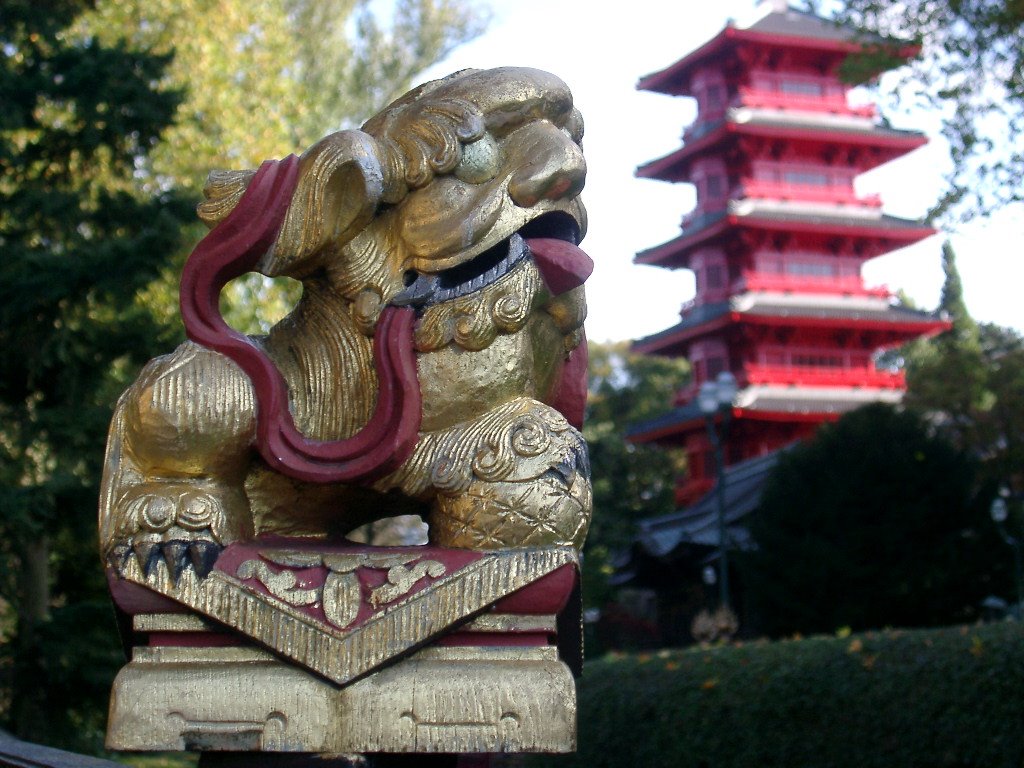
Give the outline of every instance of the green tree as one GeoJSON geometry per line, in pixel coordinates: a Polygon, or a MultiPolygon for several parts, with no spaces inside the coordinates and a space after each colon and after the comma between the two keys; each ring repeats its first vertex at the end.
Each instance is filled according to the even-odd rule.
{"type": "Polygon", "coordinates": [[[905,348],[908,389],[905,404],[928,414],[934,429],[979,461],[978,492],[991,495],[997,485],[1010,484],[1017,491],[1024,491],[1024,477],[1020,477],[1024,451],[1024,346],[1024,338],[1014,330],[992,325],[978,325],[969,314],[963,301],[961,284],[953,250],[947,242],[943,249],[944,283],[939,307],[952,321],[952,328],[932,339],[917,340],[905,348]]]}
{"type": "Polygon", "coordinates": [[[612,553],[631,544],[637,520],[674,511],[675,478],[682,472],[682,452],[649,445],[635,445],[626,440],[625,435],[631,425],[659,416],[671,408],[674,395],[689,379],[689,366],[684,360],[642,355],[629,351],[628,342],[591,344],[586,419],[584,429],[592,467],[594,502],[594,515],[585,550],[587,559],[585,599],[588,605],[600,605],[609,596],[606,584],[612,553]]]}
{"type": "Polygon", "coordinates": [[[456,46],[482,31],[485,15],[466,0],[396,0],[385,19],[368,0],[142,0],[95,0],[95,10],[81,17],[76,34],[110,44],[120,39],[158,53],[175,53],[165,72],[166,83],[185,92],[173,126],[148,156],[156,182],[169,179],[178,187],[198,193],[212,168],[255,168],[262,160],[300,151],[334,129],[355,126],[407,89],[417,73],[443,58],[456,46]]]}
{"type": "MultiPolygon", "coordinates": [[[[144,361],[181,337],[176,318],[176,273],[186,249],[201,233],[191,209],[211,168],[253,166],[261,160],[299,150],[333,128],[355,124],[406,86],[413,75],[481,28],[481,15],[462,0],[398,0],[387,23],[374,16],[366,0],[275,0],[257,3],[84,0],[37,4],[13,0],[0,13],[0,250],[0,347],[5,355],[0,371],[0,725],[28,738],[81,749],[99,746],[110,681],[122,660],[95,550],[95,507],[105,434],[113,403],[144,361]]],[[[261,303],[284,306],[280,292],[257,281],[241,286],[261,303]]]]}
{"type": "Polygon", "coordinates": [[[942,118],[942,133],[951,147],[952,170],[947,174],[947,187],[933,212],[965,221],[1024,199],[1019,181],[1024,173],[1024,4],[1018,0],[843,0],[835,19],[841,23],[862,30],[867,44],[864,55],[853,58],[846,71],[854,81],[895,65],[894,46],[875,45],[878,36],[912,42],[920,51],[886,89],[896,108],[923,106],[935,110],[942,118]]]}
{"type": "MultiPolygon", "coordinates": [[[[386,15],[367,0],[95,0],[92,12],[81,15],[74,32],[81,40],[95,38],[109,45],[125,38],[131,45],[174,56],[165,71],[164,82],[184,93],[174,124],[146,157],[151,189],[170,184],[197,199],[211,169],[254,168],[263,160],[301,151],[332,130],[356,126],[407,89],[415,75],[482,31],[488,15],[469,0],[397,0],[386,15]]],[[[232,282],[224,292],[223,314],[234,327],[249,333],[264,332],[292,308],[301,290],[296,282],[249,275],[232,282]]],[[[169,328],[178,332],[176,279],[186,252],[184,248],[170,268],[148,290],[147,299],[169,328]]],[[[196,219],[184,240],[191,245],[203,235],[203,229],[196,219]]]]}
{"type": "Polygon", "coordinates": [[[116,394],[151,351],[159,327],[136,295],[169,261],[189,207],[169,192],[140,195],[136,169],[170,122],[180,102],[180,93],[152,87],[161,80],[170,59],[118,43],[71,39],[65,30],[88,5],[74,0],[43,4],[22,1],[6,2],[0,20],[0,208],[0,472],[0,584],[5,642],[0,644],[0,721],[18,735],[77,747],[96,746],[110,678],[119,661],[114,628],[95,553],[95,509],[105,433],[116,394]]]}
{"type": "Polygon", "coordinates": [[[983,504],[975,503],[973,463],[950,443],[932,434],[925,420],[913,413],[876,403],[849,413],[833,424],[823,426],[814,438],[781,455],[750,525],[757,549],[740,555],[740,562],[761,629],[771,635],[831,631],[845,626],[863,630],[891,626],[927,626],[966,621],[975,617],[980,601],[994,590],[993,552],[999,545],[983,504]]]}
{"type": "Polygon", "coordinates": [[[970,315],[963,300],[961,280],[956,265],[955,253],[950,243],[943,244],[942,261],[945,277],[938,309],[949,319],[953,327],[934,338],[918,340],[907,346],[905,355],[908,385],[907,404],[934,415],[946,437],[965,450],[975,439],[976,415],[991,407],[991,396],[987,387],[987,366],[982,353],[978,326],[970,315]]]}

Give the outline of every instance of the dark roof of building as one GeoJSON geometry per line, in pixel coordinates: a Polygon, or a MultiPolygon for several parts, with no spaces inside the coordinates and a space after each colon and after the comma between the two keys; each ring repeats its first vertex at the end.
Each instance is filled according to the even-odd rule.
{"type": "Polygon", "coordinates": [[[791,36],[806,39],[813,39],[843,42],[885,42],[884,38],[876,36],[866,36],[861,33],[809,12],[792,8],[782,11],[775,11],[766,15],[748,27],[749,31],[767,34],[791,36]]]}
{"type": "MultiPolygon", "coordinates": [[[[715,548],[719,546],[717,486],[713,488],[694,505],[665,516],[639,521],[636,541],[647,554],[656,557],[668,555],[679,545],[685,543],[715,548]]],[[[776,466],[781,450],[735,464],[725,469],[724,497],[727,540],[732,548],[748,548],[752,544],[749,531],[742,523],[758,506],[764,486],[772,470],[776,466]]]]}
{"type": "Polygon", "coordinates": [[[730,305],[728,301],[706,304],[696,306],[682,318],[679,323],[663,331],[644,337],[633,342],[634,348],[641,348],[651,343],[656,342],[690,328],[694,328],[714,320],[727,314],[730,310],[730,305]]]}
{"type": "MultiPolygon", "coordinates": [[[[778,413],[803,416],[816,415],[820,421],[831,415],[844,413],[865,404],[863,397],[844,397],[830,390],[828,397],[818,397],[811,399],[804,397],[794,397],[781,393],[773,395],[759,394],[755,404],[734,409],[734,418],[755,419],[759,417],[777,417],[778,413]]],[[[661,439],[679,434],[683,426],[699,422],[704,416],[695,400],[677,407],[658,417],[629,425],[625,438],[640,443],[656,442],[661,439]]]]}

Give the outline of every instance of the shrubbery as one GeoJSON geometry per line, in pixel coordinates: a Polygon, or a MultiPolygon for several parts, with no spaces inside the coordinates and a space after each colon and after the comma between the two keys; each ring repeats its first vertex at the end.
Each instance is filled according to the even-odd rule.
{"type": "Polygon", "coordinates": [[[836,637],[823,637],[609,657],[588,664],[579,689],[580,750],[575,757],[534,757],[530,766],[608,766],[744,768],[778,766],[787,768],[843,766],[873,768],[1021,766],[1024,756],[1024,627],[1016,622],[929,630],[897,630],[836,637]]]}

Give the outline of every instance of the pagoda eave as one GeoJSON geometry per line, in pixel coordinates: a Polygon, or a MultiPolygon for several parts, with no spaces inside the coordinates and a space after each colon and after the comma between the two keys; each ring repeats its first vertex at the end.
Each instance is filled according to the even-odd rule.
{"type": "Polygon", "coordinates": [[[670,153],[638,167],[635,173],[636,177],[675,183],[688,182],[690,161],[735,137],[750,136],[793,141],[818,142],[824,144],[840,144],[876,150],[878,155],[861,164],[858,169],[863,172],[873,169],[927,144],[927,138],[923,133],[910,131],[862,130],[824,124],[787,124],[775,122],[741,122],[730,120],[722,123],[670,153]]]}
{"type": "Polygon", "coordinates": [[[744,214],[723,213],[709,218],[707,223],[695,229],[685,230],[675,238],[652,248],[639,252],[634,258],[634,263],[669,268],[683,268],[687,266],[689,252],[712,241],[734,229],[752,229],[802,234],[824,234],[837,236],[870,238],[882,242],[886,251],[910,245],[934,234],[938,231],[930,226],[916,222],[905,222],[898,225],[885,225],[893,219],[841,219],[825,216],[803,216],[789,215],[774,217],[756,213],[744,214]]]}
{"type": "MultiPolygon", "coordinates": [[[[850,390],[853,396],[836,398],[827,401],[823,399],[817,408],[812,401],[793,400],[788,407],[760,408],[737,406],[732,408],[732,419],[736,421],[817,424],[838,419],[843,413],[879,399],[875,391],[863,389],[850,390]]],[[[627,434],[626,439],[633,444],[658,444],[669,445],[677,443],[684,434],[705,430],[705,418],[694,403],[680,407],[647,426],[642,424],[627,434]]],[[[831,391],[822,391],[823,395],[836,395],[831,391]]]]}
{"type": "Polygon", "coordinates": [[[696,340],[719,332],[729,327],[742,325],[815,329],[846,329],[860,333],[872,333],[878,335],[877,346],[890,346],[918,337],[929,337],[947,330],[952,326],[949,320],[932,316],[893,318],[898,308],[883,312],[865,311],[861,313],[847,311],[804,313],[783,308],[773,312],[729,309],[721,305],[713,305],[694,317],[686,317],[677,325],[660,332],[633,342],[632,350],[638,353],[664,356],[685,355],[689,344],[696,340]]]}

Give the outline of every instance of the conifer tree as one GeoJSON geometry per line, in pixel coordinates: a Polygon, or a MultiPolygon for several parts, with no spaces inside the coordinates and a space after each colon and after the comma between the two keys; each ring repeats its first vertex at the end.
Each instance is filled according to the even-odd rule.
{"type": "Polygon", "coordinates": [[[106,430],[116,395],[152,351],[160,329],[136,295],[163,268],[178,245],[178,231],[190,211],[173,193],[141,194],[138,169],[173,117],[181,94],[156,88],[170,59],[116,43],[105,45],[91,39],[74,42],[66,30],[89,4],[70,0],[46,4],[13,0],[0,13],[0,275],[0,608],[0,725],[22,737],[77,748],[98,746],[109,681],[120,661],[113,621],[95,551],[95,512],[106,430]]]}

